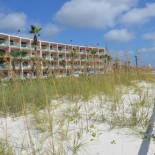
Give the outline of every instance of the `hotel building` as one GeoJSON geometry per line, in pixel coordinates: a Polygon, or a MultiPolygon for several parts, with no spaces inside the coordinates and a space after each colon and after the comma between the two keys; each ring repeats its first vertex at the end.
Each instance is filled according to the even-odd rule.
{"type": "Polygon", "coordinates": [[[0,33],[0,77],[5,77],[18,76],[23,78],[27,78],[36,77],[38,73],[37,72],[37,68],[39,68],[40,72],[39,74],[46,77],[53,74],[55,75],[86,74],[100,74],[105,72],[105,70],[107,71],[110,65],[109,57],[104,48],[91,47],[87,46],[82,46],[66,44],[44,41],[39,40],[37,44],[37,48],[34,47],[33,43],[33,39],[21,37],[13,35],[6,34],[0,33]],[[13,57],[12,52],[25,52],[24,56],[13,57]]]}

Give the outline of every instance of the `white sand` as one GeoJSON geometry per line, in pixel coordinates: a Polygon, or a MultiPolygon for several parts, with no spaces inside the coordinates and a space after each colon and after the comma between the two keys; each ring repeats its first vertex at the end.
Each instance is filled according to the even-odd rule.
{"type": "MultiPolygon", "coordinates": [[[[88,133],[84,133],[80,141],[84,144],[79,150],[78,155],[141,155],[138,154],[141,144],[143,140],[143,136],[138,134],[132,130],[126,128],[109,130],[109,125],[104,122],[94,121],[90,121],[89,123],[94,124],[94,128],[92,129],[88,133]],[[92,137],[92,132],[96,133],[96,137],[92,137]]],[[[28,116],[26,117],[20,117],[14,119],[10,117],[6,118],[0,118],[0,137],[5,139],[7,138],[10,143],[13,147],[16,155],[29,155],[32,151],[31,147],[32,143],[30,142],[30,138],[28,132],[28,128],[31,135],[32,140],[34,144],[34,147],[37,151],[37,155],[45,155],[50,152],[51,148],[51,137],[48,132],[41,133],[33,127],[32,120],[31,121],[32,116],[28,116]]],[[[103,108],[104,117],[109,118],[113,116],[109,113],[109,108],[110,103],[109,101],[101,106],[100,103],[101,102],[98,98],[94,97],[88,104],[88,114],[90,115],[94,113],[94,118],[100,118],[101,110],[103,108]]],[[[129,91],[129,93],[125,93],[122,97],[122,103],[120,107],[120,111],[118,111],[121,116],[123,112],[122,109],[126,112],[125,116],[129,116],[131,112],[130,112],[132,104],[138,100],[139,100],[141,95],[134,93],[134,91],[129,91]]],[[[62,102],[55,110],[55,118],[61,118],[63,113],[67,112],[67,108],[74,107],[74,105],[62,102]]],[[[145,92],[147,91],[149,97],[153,96],[154,92],[151,85],[144,83],[146,82],[142,82],[138,84],[143,90],[143,87],[145,92]]],[[[78,131],[81,126],[79,120],[78,123],[72,122],[69,126],[69,133],[70,137],[73,136],[74,130],[78,131]]],[[[65,140],[62,143],[67,155],[72,155],[71,148],[70,140],[65,140]]],[[[149,149],[147,155],[155,155],[155,142],[151,138],[149,149]]],[[[85,119],[86,112],[84,106],[80,110],[80,114],[85,115],[82,119],[84,127],[87,123],[85,119]]],[[[54,131],[57,132],[59,131],[58,123],[55,121],[55,127],[54,131]]],[[[150,108],[149,116],[151,114],[152,106],[150,108]]],[[[56,106],[59,103],[55,101],[56,106]]],[[[81,101],[80,103],[82,106],[83,104],[81,101]]]]}

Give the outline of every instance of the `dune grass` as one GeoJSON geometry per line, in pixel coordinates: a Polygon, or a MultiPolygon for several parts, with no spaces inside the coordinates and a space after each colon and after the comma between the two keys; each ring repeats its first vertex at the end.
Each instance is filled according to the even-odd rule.
{"type": "MultiPolygon", "coordinates": [[[[151,83],[155,82],[155,77],[150,72],[138,71],[130,71],[121,70],[102,75],[71,77],[65,77],[61,78],[51,77],[47,79],[19,80],[14,80],[0,83],[0,113],[6,117],[9,115],[18,116],[23,115],[26,124],[26,128],[30,145],[30,154],[35,155],[39,154],[37,148],[34,148],[39,144],[35,144],[34,138],[31,132],[32,129],[37,131],[38,134],[47,134],[50,142],[50,146],[48,146],[46,151],[50,154],[60,154],[65,155],[67,151],[69,151],[73,154],[77,154],[79,150],[89,142],[95,140],[99,133],[95,126],[95,122],[101,122],[99,123],[107,122],[111,128],[118,127],[124,127],[133,128],[138,126],[144,128],[147,126],[152,105],[147,90],[145,93],[136,85],[140,81],[145,81],[151,83]],[[133,102],[128,99],[128,104],[126,108],[122,99],[122,96],[127,93],[127,98],[130,91],[137,95],[139,99],[133,102]],[[87,141],[83,141],[83,135],[87,134],[90,135],[87,141]],[[69,150],[64,146],[64,142],[68,144],[69,150]],[[70,127],[74,125],[74,128],[70,127]],[[27,122],[30,121],[30,124],[27,122]],[[127,89],[129,90],[123,91],[127,89]]],[[[0,154],[16,154],[12,151],[16,148],[11,148],[9,143],[7,148],[5,143],[0,142],[0,154]]],[[[40,150],[42,149],[38,146],[40,150]]]]}
{"type": "Polygon", "coordinates": [[[13,149],[11,146],[2,139],[0,139],[0,155],[13,155],[14,154],[13,149]]]}
{"type": "Polygon", "coordinates": [[[52,99],[58,99],[66,97],[70,100],[87,100],[92,97],[97,95],[104,94],[112,97],[116,92],[116,88],[121,85],[128,86],[133,85],[133,81],[139,80],[143,80],[151,82],[155,81],[154,76],[148,73],[140,72],[138,74],[134,71],[129,72],[119,71],[119,73],[111,73],[103,75],[89,76],[82,76],[78,78],[74,77],[69,77],[59,78],[51,77],[47,79],[24,80],[17,80],[6,82],[0,82],[0,111],[2,115],[7,113],[14,114],[21,114],[25,109],[29,111],[33,109],[38,109],[38,110],[42,109],[47,106],[47,102],[49,105],[52,99]]]}

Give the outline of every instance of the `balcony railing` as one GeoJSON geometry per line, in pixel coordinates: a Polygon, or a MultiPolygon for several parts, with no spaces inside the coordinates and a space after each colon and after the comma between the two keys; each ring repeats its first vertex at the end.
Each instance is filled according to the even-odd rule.
{"type": "MultiPolygon", "coordinates": [[[[31,49],[34,50],[35,50],[35,47],[34,45],[31,45],[31,49]]],[[[39,50],[40,50],[40,47],[38,46],[36,46],[36,49],[39,50]]]]}
{"type": "Polygon", "coordinates": [[[31,50],[31,46],[29,45],[21,45],[21,48],[24,49],[31,50]]]}
{"type": "Polygon", "coordinates": [[[0,64],[0,70],[8,69],[10,67],[8,65],[4,64],[0,64]]]}
{"type": "Polygon", "coordinates": [[[55,69],[59,69],[59,66],[58,65],[54,65],[53,68],[55,69]]]}
{"type": "Polygon", "coordinates": [[[33,67],[30,65],[23,65],[22,68],[25,69],[31,69],[33,67]]]}
{"type": "Polygon", "coordinates": [[[66,59],[64,58],[59,58],[59,61],[64,61],[66,59]]]}
{"type": "Polygon", "coordinates": [[[59,52],[62,53],[66,52],[66,49],[60,49],[62,50],[58,49],[59,52]]]}
{"type": "Polygon", "coordinates": [[[3,47],[8,47],[9,46],[9,42],[7,41],[0,41],[0,46],[3,47]]]}
{"type": "Polygon", "coordinates": [[[57,52],[57,48],[50,48],[50,51],[53,52],[57,52]]]}
{"type": "MultiPolygon", "coordinates": [[[[18,70],[19,69],[22,67],[19,65],[15,65],[14,68],[18,70]]],[[[13,70],[13,65],[12,68],[13,70]]]]}
{"type": "Polygon", "coordinates": [[[51,48],[42,48],[42,51],[48,51],[49,53],[50,49],[51,48]]]}
{"type": "Polygon", "coordinates": [[[82,63],[83,62],[87,61],[87,59],[81,59],[82,63]]]}
{"type": "Polygon", "coordinates": [[[14,42],[10,42],[10,46],[16,48],[20,48],[20,44],[14,42]]]}
{"type": "Polygon", "coordinates": [[[22,58],[22,59],[26,60],[30,60],[31,58],[32,57],[28,55],[22,58]]]}
{"type": "Polygon", "coordinates": [[[48,60],[52,61],[51,60],[51,57],[46,57],[43,59],[48,60]]]}
{"type": "Polygon", "coordinates": [[[84,50],[80,50],[80,54],[86,54],[86,51],[84,50]]]}

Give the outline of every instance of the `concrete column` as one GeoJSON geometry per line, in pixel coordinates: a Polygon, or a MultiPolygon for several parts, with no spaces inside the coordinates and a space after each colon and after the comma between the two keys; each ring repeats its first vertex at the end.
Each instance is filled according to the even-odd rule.
{"type": "MultiPolygon", "coordinates": [[[[57,45],[57,53],[58,63],[57,61],[58,71],[60,67],[59,62],[59,54],[58,43],[57,45]]],[[[56,69],[57,69],[57,68],[56,67],[56,69]]]]}
{"type": "Polygon", "coordinates": [[[39,59],[40,63],[39,61],[40,67],[40,73],[41,71],[40,75],[41,74],[40,76],[43,76],[43,64],[41,59],[42,57],[42,52],[41,41],[39,41],[39,51],[40,61],[39,59]]]}
{"type": "MultiPolygon", "coordinates": [[[[20,73],[20,78],[23,79],[23,62],[19,62],[22,64],[20,64],[21,68],[20,73]]],[[[18,39],[20,39],[19,43],[20,51],[21,53],[21,37],[18,39]]]]}
{"type": "Polygon", "coordinates": [[[100,61],[101,61],[100,57],[99,48],[97,48],[98,59],[99,63],[98,68],[100,74],[100,61]]]}
{"type": "Polygon", "coordinates": [[[9,52],[8,50],[9,54],[9,71],[8,75],[12,78],[13,74],[12,76],[13,73],[12,72],[12,64],[11,60],[12,62],[10,54],[11,53],[10,40],[10,35],[8,36],[8,40],[9,52]]]}
{"type": "Polygon", "coordinates": [[[79,63],[80,67],[79,72],[81,72],[81,60],[80,49],[80,45],[78,48],[78,52],[79,56],[80,64],[79,63]]]}

